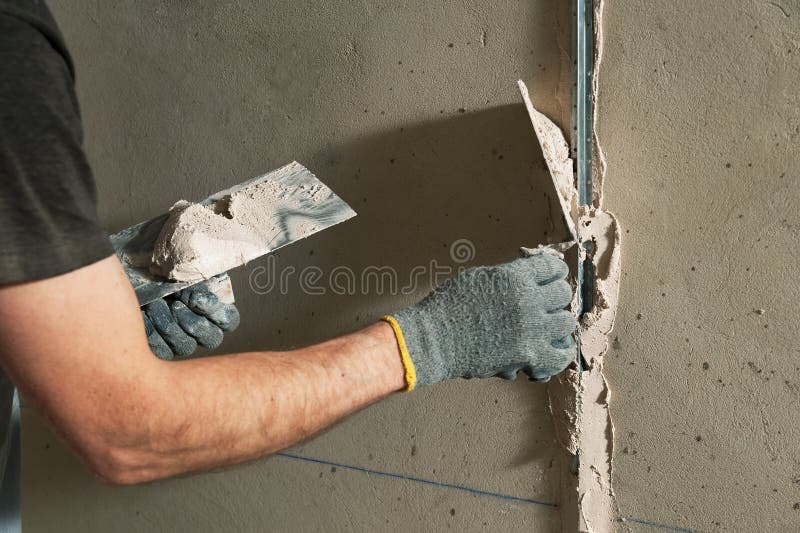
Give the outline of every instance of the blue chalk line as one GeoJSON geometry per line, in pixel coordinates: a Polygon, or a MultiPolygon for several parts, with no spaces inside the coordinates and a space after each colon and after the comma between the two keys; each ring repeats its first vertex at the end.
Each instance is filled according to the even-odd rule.
{"type": "MultiPolygon", "coordinates": [[[[311,457],[285,452],[279,452],[274,455],[294,460],[323,465],[379,476],[424,484],[447,489],[451,489],[478,495],[491,497],[514,502],[537,505],[554,509],[559,507],[558,503],[547,502],[500,493],[488,491],[462,485],[448,483],[396,473],[383,471],[311,457]]],[[[680,533],[701,533],[699,531],[677,526],[668,525],[631,517],[619,517],[618,520],[680,533]]]]}
{"type": "Polygon", "coordinates": [[[483,496],[487,496],[515,502],[531,504],[552,508],[558,508],[558,504],[528,498],[524,498],[500,493],[492,492],[456,484],[445,483],[433,480],[396,473],[382,471],[351,465],[334,462],[285,452],[280,452],[273,455],[297,460],[340,468],[380,476],[425,484],[441,488],[452,489],[483,496]]]}
{"type": "Polygon", "coordinates": [[[683,533],[701,533],[698,531],[681,527],[658,523],[646,520],[629,517],[619,517],[618,519],[623,522],[629,522],[649,526],[655,528],[672,531],[683,533]]]}

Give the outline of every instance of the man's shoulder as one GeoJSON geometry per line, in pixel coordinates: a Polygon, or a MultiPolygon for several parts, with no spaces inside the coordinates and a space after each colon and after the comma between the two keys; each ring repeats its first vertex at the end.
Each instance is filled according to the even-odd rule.
{"type": "Polygon", "coordinates": [[[49,9],[42,0],[0,0],[0,52],[5,54],[14,53],[24,54],[29,58],[56,53],[66,64],[70,74],[74,79],[74,69],[71,57],[64,43],[63,37],[49,9]]]}

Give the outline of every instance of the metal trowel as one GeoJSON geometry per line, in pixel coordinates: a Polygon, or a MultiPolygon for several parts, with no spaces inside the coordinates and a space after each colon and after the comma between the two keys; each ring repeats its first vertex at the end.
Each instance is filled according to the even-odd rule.
{"type": "Polygon", "coordinates": [[[577,198],[577,190],[574,183],[573,162],[570,157],[568,145],[559,127],[533,106],[528,89],[523,81],[519,80],[517,84],[537,138],[552,181],[568,233],[566,240],[559,243],[539,246],[543,249],[548,249],[558,253],[563,253],[580,241],[577,226],[578,217],[577,198]]]}
{"type": "MultiPolygon", "coordinates": [[[[269,173],[256,177],[213,194],[198,203],[209,206],[223,204],[236,192],[262,182],[275,181],[291,195],[293,191],[315,189],[317,201],[311,202],[303,201],[302,195],[298,195],[298,201],[294,202],[291,209],[275,209],[270,223],[278,228],[274,239],[259,253],[241,260],[242,264],[356,216],[354,210],[304,166],[295,161],[269,173]],[[314,224],[297,224],[298,221],[310,221],[314,224]],[[303,231],[296,230],[302,225],[303,231]]],[[[169,213],[165,213],[152,219],[137,224],[112,235],[110,239],[132,285],[141,306],[190,286],[198,282],[182,282],[161,278],[151,273],[149,268],[154,246],[169,213]]],[[[232,303],[233,293],[228,276],[212,277],[224,272],[209,272],[210,288],[224,301],[232,303]]]]}

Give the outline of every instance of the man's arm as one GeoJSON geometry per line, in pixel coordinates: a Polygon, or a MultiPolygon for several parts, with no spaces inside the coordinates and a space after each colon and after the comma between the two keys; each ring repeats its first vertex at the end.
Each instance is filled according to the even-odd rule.
{"type": "Polygon", "coordinates": [[[150,353],[135,295],[115,255],[78,270],[45,280],[0,287],[0,362],[28,400],[70,444],[98,477],[112,484],[130,484],[249,460],[291,445],[343,417],[405,386],[404,369],[393,331],[388,323],[379,323],[352,334],[314,346],[288,352],[253,352],[175,362],[160,361],[150,353]]]}

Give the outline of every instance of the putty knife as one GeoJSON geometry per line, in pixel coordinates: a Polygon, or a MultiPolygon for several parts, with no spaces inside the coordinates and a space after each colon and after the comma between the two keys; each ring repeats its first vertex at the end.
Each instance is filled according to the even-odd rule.
{"type": "Polygon", "coordinates": [[[569,235],[567,241],[544,246],[559,252],[565,252],[579,241],[577,226],[578,212],[575,204],[577,193],[574,183],[573,163],[569,154],[569,148],[560,129],[551,120],[534,108],[527,86],[522,80],[517,80],[518,87],[532,124],[550,175],[569,235]]]}
{"type": "MultiPolygon", "coordinates": [[[[289,191],[314,189],[318,191],[316,196],[323,201],[303,202],[303,195],[299,195],[298,204],[289,209],[276,211],[273,222],[279,230],[269,247],[263,251],[263,255],[356,216],[355,211],[307,169],[296,161],[267,174],[256,177],[211,195],[198,203],[205,205],[211,205],[242,189],[266,181],[276,181],[289,191]],[[308,230],[308,224],[302,226],[306,229],[302,232],[296,231],[298,220],[313,221],[312,229],[308,230]]],[[[178,291],[198,282],[180,282],[157,277],[149,272],[149,264],[154,245],[169,214],[165,213],[150,220],[137,224],[112,235],[110,239],[134,289],[140,306],[178,291]]],[[[212,283],[212,289],[224,299],[232,299],[229,279],[223,278],[212,283]]],[[[209,277],[223,272],[210,272],[209,277]]],[[[256,257],[248,257],[248,261],[256,257]]]]}

